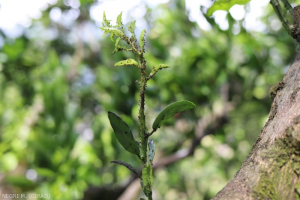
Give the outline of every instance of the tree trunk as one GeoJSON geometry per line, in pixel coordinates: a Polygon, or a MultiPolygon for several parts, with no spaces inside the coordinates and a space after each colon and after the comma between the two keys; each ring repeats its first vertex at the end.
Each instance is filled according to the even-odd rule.
{"type": "Polygon", "coordinates": [[[251,151],[239,170],[234,177],[213,199],[232,200],[237,199],[241,200],[248,199],[296,200],[300,199],[300,91],[300,51],[299,48],[294,62],[289,69],[283,80],[277,84],[272,89],[271,94],[274,98],[268,120],[263,128],[260,136],[254,145],[251,151]]]}

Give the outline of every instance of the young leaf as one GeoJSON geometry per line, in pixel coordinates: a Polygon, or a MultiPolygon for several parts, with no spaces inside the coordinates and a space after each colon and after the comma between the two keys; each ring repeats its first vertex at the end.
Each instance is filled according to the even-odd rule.
{"type": "Polygon", "coordinates": [[[153,141],[154,140],[149,139],[148,141],[149,155],[149,162],[152,164],[155,154],[155,145],[153,141]]]}
{"type": "Polygon", "coordinates": [[[131,171],[141,179],[142,179],[140,175],[138,174],[137,170],[133,168],[130,164],[120,161],[112,161],[109,163],[114,163],[124,166],[131,171]]]}
{"type": "Polygon", "coordinates": [[[117,36],[122,37],[124,36],[124,33],[123,32],[116,28],[106,27],[100,27],[100,29],[111,34],[113,34],[117,36]]]}
{"type": "Polygon", "coordinates": [[[120,61],[113,66],[125,66],[123,65],[128,66],[133,65],[138,67],[138,63],[133,59],[126,59],[128,60],[124,60],[120,61]]]}
{"type": "Polygon", "coordinates": [[[133,23],[132,21],[128,27],[129,33],[130,31],[133,35],[134,34],[135,26],[136,21],[133,21],[133,23]]]}
{"type": "Polygon", "coordinates": [[[126,123],[118,116],[114,113],[112,112],[108,112],[108,117],[110,121],[111,125],[118,140],[121,145],[128,151],[138,156],[139,158],[140,150],[135,140],[134,139],[132,134],[131,131],[126,123]]]}
{"type": "Polygon", "coordinates": [[[170,68],[170,66],[168,65],[162,64],[161,64],[154,66],[152,69],[151,74],[150,72],[150,77],[152,77],[160,70],[166,68],[170,68]]]}
{"type": "Polygon", "coordinates": [[[114,34],[111,34],[110,37],[111,41],[114,42],[115,42],[113,38],[114,36],[114,34]]]}
{"type": "Polygon", "coordinates": [[[121,39],[122,38],[117,38],[115,45],[115,47],[117,47],[121,39]]]}
{"type": "Polygon", "coordinates": [[[181,112],[185,110],[195,108],[195,104],[189,101],[183,100],[185,101],[179,101],[172,104],[171,104],[164,109],[157,117],[154,122],[152,126],[153,130],[155,130],[161,127],[162,124],[168,119],[174,115],[179,112],[181,112]]]}
{"type": "Polygon", "coordinates": [[[153,178],[152,171],[152,167],[150,163],[146,164],[145,164],[142,171],[142,184],[141,182],[142,188],[146,196],[148,197],[152,195],[153,178]]]}
{"type": "Polygon", "coordinates": [[[211,7],[207,10],[207,16],[211,16],[213,13],[214,12],[218,10],[224,10],[228,11],[230,8],[236,4],[243,5],[249,2],[251,0],[219,0],[215,1],[211,7]]]}
{"type": "Polygon", "coordinates": [[[117,23],[120,27],[124,26],[122,24],[122,12],[118,15],[117,19],[117,23]]]}
{"type": "Polygon", "coordinates": [[[117,45],[112,53],[113,54],[120,51],[124,50],[128,50],[127,49],[126,47],[121,45],[117,45]]]}
{"type": "Polygon", "coordinates": [[[145,29],[143,29],[140,35],[139,41],[141,49],[142,49],[143,52],[144,48],[144,43],[145,29]]]}
{"type": "Polygon", "coordinates": [[[107,20],[105,13],[104,11],[103,13],[103,21],[106,26],[110,27],[111,26],[110,23],[111,20],[107,20]]]}

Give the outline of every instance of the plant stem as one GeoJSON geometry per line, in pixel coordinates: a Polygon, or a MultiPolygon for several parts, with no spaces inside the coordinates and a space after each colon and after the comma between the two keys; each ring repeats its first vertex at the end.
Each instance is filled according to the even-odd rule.
{"type": "MultiPolygon", "coordinates": [[[[127,44],[131,46],[134,53],[139,60],[140,77],[139,88],[140,92],[139,97],[140,95],[139,104],[139,111],[138,118],[140,130],[139,131],[139,135],[141,147],[141,151],[140,156],[145,168],[148,163],[147,149],[148,145],[148,139],[150,135],[147,132],[146,122],[145,117],[145,95],[147,84],[148,79],[146,73],[146,61],[143,54],[144,48],[140,51],[139,51],[137,46],[136,45],[136,41],[131,41],[126,35],[123,39],[127,42],[127,44]]],[[[148,200],[152,200],[152,193],[147,195],[148,199],[148,200]]]]}
{"type": "Polygon", "coordinates": [[[293,9],[289,2],[287,1],[289,0],[282,0],[283,3],[286,8],[290,13],[291,15],[293,11],[293,9]]]}
{"type": "Polygon", "coordinates": [[[290,36],[291,34],[291,30],[289,26],[289,23],[284,14],[280,6],[280,4],[278,0],[271,0],[270,2],[273,7],[274,10],[278,17],[282,23],[282,24],[288,33],[290,36]]]}
{"type": "Polygon", "coordinates": [[[140,130],[141,150],[141,156],[143,159],[144,164],[146,164],[148,162],[147,155],[147,144],[148,146],[147,140],[148,138],[146,134],[147,134],[147,130],[145,118],[145,94],[147,85],[146,70],[146,62],[143,57],[143,55],[141,55],[140,58],[141,65],[140,74],[141,77],[140,82],[140,91],[139,110],[139,115],[138,117],[140,126],[140,130]]]}

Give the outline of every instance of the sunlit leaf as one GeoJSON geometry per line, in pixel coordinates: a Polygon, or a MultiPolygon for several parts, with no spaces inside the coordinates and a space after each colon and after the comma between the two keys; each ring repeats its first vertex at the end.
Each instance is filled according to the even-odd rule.
{"type": "Polygon", "coordinates": [[[105,25],[110,27],[111,26],[110,23],[111,20],[107,20],[105,13],[104,11],[103,13],[103,21],[105,25]]]}
{"type": "Polygon", "coordinates": [[[136,21],[133,21],[133,23],[132,21],[128,27],[129,33],[130,31],[133,35],[134,34],[135,26],[136,21]]]}
{"type": "Polygon", "coordinates": [[[237,4],[242,5],[243,5],[249,2],[251,0],[219,0],[215,1],[211,7],[207,10],[207,16],[211,16],[213,13],[214,12],[218,10],[224,10],[229,11],[229,9],[233,6],[237,4]]]}
{"type": "Polygon", "coordinates": [[[114,163],[124,166],[131,171],[141,179],[142,179],[140,175],[138,174],[137,170],[130,165],[130,164],[120,161],[111,161],[111,163],[114,163]]]}
{"type": "Polygon", "coordinates": [[[122,26],[122,12],[118,15],[117,19],[117,23],[121,28],[122,26]]]}
{"type": "Polygon", "coordinates": [[[179,112],[181,112],[185,110],[195,108],[195,104],[189,101],[183,100],[185,101],[179,101],[172,104],[171,104],[164,109],[157,117],[154,122],[152,126],[153,130],[155,130],[161,127],[162,124],[168,119],[174,115],[179,112]]]}
{"type": "Polygon", "coordinates": [[[110,121],[111,125],[118,140],[121,145],[128,151],[138,156],[140,151],[138,146],[136,142],[133,137],[132,133],[127,124],[118,116],[114,113],[112,112],[108,112],[108,117],[110,121]]]}

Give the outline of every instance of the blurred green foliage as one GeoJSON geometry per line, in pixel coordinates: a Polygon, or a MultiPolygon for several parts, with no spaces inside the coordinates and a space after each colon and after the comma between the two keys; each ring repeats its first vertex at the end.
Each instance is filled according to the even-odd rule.
{"type": "MultiPolygon", "coordinates": [[[[127,58],[130,53],[110,55],[114,48],[108,36],[103,40],[96,38],[85,38],[79,33],[84,29],[101,33],[94,21],[89,18],[89,8],[94,2],[90,0],[80,0],[80,16],[70,24],[56,22],[50,19],[49,13],[52,9],[71,10],[62,0],[44,10],[41,18],[33,21],[20,37],[13,39],[0,30],[0,37],[4,41],[0,54],[0,180],[2,187],[1,193],[23,193],[27,192],[48,193],[55,200],[80,199],[89,186],[102,187],[112,187],[121,183],[130,176],[130,172],[125,168],[109,164],[110,160],[124,160],[136,167],[140,167],[137,157],[125,152],[114,136],[107,117],[107,111],[116,111],[132,129],[134,136],[138,133],[137,113],[138,95],[138,85],[134,82],[139,78],[138,70],[130,67],[112,67],[116,62],[127,58]]],[[[151,67],[161,63],[166,63],[172,67],[159,73],[148,84],[146,99],[146,112],[149,127],[161,109],[173,102],[185,99],[192,101],[197,105],[196,110],[184,112],[180,117],[168,121],[169,126],[162,127],[152,138],[156,145],[156,159],[173,153],[182,148],[187,147],[194,137],[195,127],[198,120],[218,110],[222,103],[221,92],[224,85],[229,88],[228,98],[235,106],[229,115],[227,124],[212,135],[204,137],[194,155],[165,168],[158,169],[155,173],[154,186],[154,199],[187,199],[191,200],[208,199],[215,195],[234,175],[249,152],[267,118],[270,106],[269,88],[280,80],[295,56],[296,45],[284,30],[273,27],[277,19],[270,6],[266,8],[262,19],[266,27],[263,33],[254,31],[248,32],[243,28],[244,20],[236,21],[227,13],[228,30],[221,30],[213,18],[207,18],[213,29],[204,32],[196,23],[190,20],[183,0],[178,0],[149,9],[144,17],[148,24],[146,44],[146,57],[150,71],[151,67]]]]}

